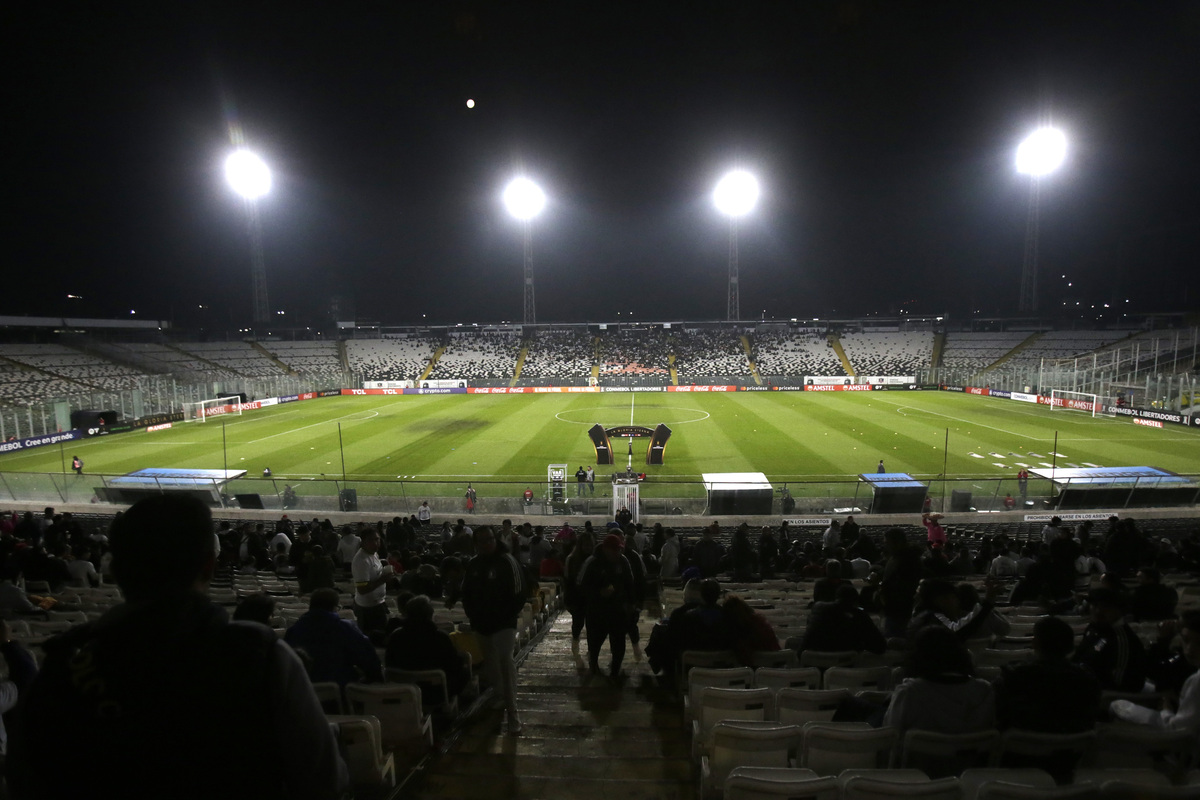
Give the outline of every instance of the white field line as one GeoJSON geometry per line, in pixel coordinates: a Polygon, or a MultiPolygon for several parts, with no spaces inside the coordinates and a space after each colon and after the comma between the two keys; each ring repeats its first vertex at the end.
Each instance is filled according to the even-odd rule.
{"type": "MultiPolygon", "coordinates": [[[[282,436],[286,436],[294,434],[306,429],[337,422],[363,412],[359,411],[339,417],[310,424],[253,440],[242,443],[245,444],[254,444],[282,436]]],[[[370,410],[371,417],[360,418],[352,421],[364,421],[379,416],[379,412],[374,410],[370,410]]]]}

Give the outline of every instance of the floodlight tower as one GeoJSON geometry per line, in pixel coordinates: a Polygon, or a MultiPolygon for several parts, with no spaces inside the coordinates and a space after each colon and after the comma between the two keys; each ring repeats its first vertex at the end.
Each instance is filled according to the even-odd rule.
{"type": "Polygon", "coordinates": [[[254,319],[255,323],[266,323],[269,318],[269,309],[260,220],[256,201],[270,191],[272,181],[270,170],[260,157],[246,149],[238,149],[228,156],[225,163],[226,179],[232,189],[243,198],[246,211],[251,252],[252,280],[254,319]]]}
{"type": "Polygon", "coordinates": [[[1032,313],[1037,311],[1038,254],[1040,183],[1042,177],[1055,171],[1065,160],[1067,144],[1065,135],[1057,129],[1050,127],[1039,127],[1023,140],[1016,151],[1016,168],[1018,173],[1030,175],[1030,193],[1019,303],[1019,311],[1032,313]]]}
{"type": "Polygon", "coordinates": [[[731,321],[740,319],[739,274],[737,235],[737,220],[753,210],[759,195],[759,186],[754,176],[743,170],[735,170],[726,174],[718,183],[713,193],[713,201],[718,210],[729,218],[730,225],[729,244],[727,319],[731,321]]]}
{"type": "Polygon", "coordinates": [[[524,294],[524,324],[536,324],[536,316],[532,251],[531,222],[544,208],[546,201],[545,194],[537,184],[523,176],[510,180],[503,193],[503,201],[509,213],[521,223],[523,236],[524,294]]]}

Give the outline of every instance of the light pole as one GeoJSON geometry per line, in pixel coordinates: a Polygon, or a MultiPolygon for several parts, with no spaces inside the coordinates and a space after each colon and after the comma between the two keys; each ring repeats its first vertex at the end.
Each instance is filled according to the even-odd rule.
{"type": "Polygon", "coordinates": [[[740,319],[739,275],[737,235],[737,220],[753,210],[759,195],[759,186],[754,176],[744,170],[735,170],[726,174],[718,183],[713,193],[713,201],[718,210],[730,219],[728,277],[727,319],[731,321],[740,319]]]}
{"type": "Polygon", "coordinates": [[[267,323],[269,316],[267,287],[260,221],[257,208],[257,199],[270,191],[272,180],[270,170],[258,155],[240,148],[228,156],[225,163],[225,175],[230,187],[243,198],[246,211],[251,252],[254,319],[255,323],[267,323]]]}
{"type": "Polygon", "coordinates": [[[541,188],[528,178],[521,176],[510,181],[504,190],[502,198],[509,214],[521,222],[523,238],[524,302],[524,324],[536,324],[536,315],[532,251],[531,222],[543,209],[546,203],[546,197],[541,188]]]}
{"type": "Polygon", "coordinates": [[[1016,157],[1016,168],[1018,173],[1030,175],[1030,193],[1019,302],[1019,311],[1033,313],[1037,311],[1038,255],[1040,189],[1040,178],[1054,171],[1065,161],[1067,143],[1063,132],[1051,127],[1040,127],[1025,138],[1017,148],[1016,157]]]}

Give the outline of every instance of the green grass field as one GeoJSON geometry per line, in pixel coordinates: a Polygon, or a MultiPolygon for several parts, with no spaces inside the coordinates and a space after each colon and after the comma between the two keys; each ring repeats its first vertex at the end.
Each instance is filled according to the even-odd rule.
{"type": "MultiPolygon", "coordinates": [[[[818,393],[783,392],[714,394],[648,393],[362,397],[328,398],[284,405],[150,433],[141,431],[73,443],[0,456],[0,472],[19,483],[21,472],[62,473],[75,453],[84,459],[88,474],[118,475],[149,467],[241,469],[256,477],[269,465],[278,481],[342,479],[343,454],[347,478],[356,482],[404,480],[418,494],[459,498],[467,481],[515,485],[494,487],[494,494],[518,495],[522,484],[544,483],[547,464],[590,465],[595,455],[585,431],[592,424],[669,425],[673,431],[662,468],[643,465],[647,440],[635,440],[634,465],[656,479],[644,487],[643,496],[696,496],[703,472],[764,472],[773,483],[793,482],[796,495],[830,493],[822,488],[806,491],[804,482],[833,482],[874,470],[882,457],[889,472],[907,472],[925,480],[946,473],[950,478],[990,479],[988,487],[1012,484],[1019,464],[1071,466],[1153,466],[1184,473],[1200,472],[1200,433],[1180,427],[1144,428],[1133,423],[1011,401],[934,392],[818,393]]],[[[613,440],[619,469],[625,466],[625,440],[613,440]]],[[[389,494],[382,483],[368,493],[389,494]]]]}

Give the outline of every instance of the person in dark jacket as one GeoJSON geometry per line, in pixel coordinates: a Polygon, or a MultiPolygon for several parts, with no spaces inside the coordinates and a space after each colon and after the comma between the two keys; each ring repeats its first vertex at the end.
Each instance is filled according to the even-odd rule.
{"type": "Polygon", "coordinates": [[[811,610],[803,639],[796,651],[810,650],[835,652],[855,650],[880,654],[886,650],[886,640],[870,616],[858,604],[859,598],[857,590],[848,582],[838,587],[835,601],[815,603],[811,610]]]}
{"type": "Polygon", "coordinates": [[[914,599],[921,576],[920,550],[908,543],[904,530],[892,527],[885,532],[885,546],[888,556],[877,594],[884,613],[884,635],[891,637],[904,637],[912,616],[914,599]]]}
{"type": "Polygon", "coordinates": [[[625,641],[634,606],[634,578],[629,562],[623,554],[624,538],[616,533],[606,536],[595,554],[584,563],[579,580],[583,592],[587,618],[586,622],[590,669],[593,674],[599,674],[599,651],[607,637],[612,660],[609,669],[609,677],[615,680],[621,677],[621,664],[625,651],[625,641]]]}
{"type": "Polygon", "coordinates": [[[1131,597],[1131,614],[1137,621],[1174,619],[1179,595],[1175,589],[1162,583],[1159,570],[1149,567],[1144,567],[1137,572],[1138,585],[1134,587],[1131,597]]]}
{"type": "Polygon", "coordinates": [[[1146,678],[1147,660],[1144,647],[1140,639],[1123,619],[1128,607],[1127,597],[1111,589],[1096,589],[1088,597],[1091,619],[1072,658],[1073,662],[1090,671],[1098,680],[1102,689],[1108,691],[1138,692],[1142,690],[1146,678]]]}
{"type": "Polygon", "coordinates": [[[286,632],[284,640],[295,649],[305,651],[310,661],[309,674],[313,682],[335,681],[342,687],[351,682],[382,682],[382,668],[376,651],[371,641],[352,623],[339,617],[337,611],[340,604],[340,594],[334,589],[325,588],[314,591],[310,598],[309,609],[286,632]]]}
{"type": "Polygon", "coordinates": [[[112,569],[126,600],[97,619],[46,642],[43,669],[26,692],[19,724],[12,730],[7,764],[10,789],[14,797],[152,797],[166,793],[175,798],[338,798],[349,786],[349,777],[324,713],[297,655],[268,628],[252,622],[231,622],[224,610],[205,596],[217,559],[210,509],[196,498],[167,493],[138,501],[112,526],[112,569]],[[63,752],[70,752],[70,768],[63,768],[63,752]]]}
{"type": "Polygon", "coordinates": [[[479,635],[484,652],[485,673],[507,715],[506,731],[514,736],[523,730],[516,703],[516,667],[514,659],[518,619],[526,601],[526,591],[524,573],[518,561],[500,546],[490,526],[480,526],[474,530],[475,555],[466,566],[462,586],[462,604],[474,632],[479,635]]]}
{"type": "MultiPolygon", "coordinates": [[[[390,635],[386,643],[385,662],[386,667],[408,670],[441,670],[446,674],[448,692],[452,698],[463,691],[470,679],[469,663],[454,646],[448,634],[438,629],[433,620],[434,610],[430,598],[425,595],[418,595],[409,599],[404,608],[405,624],[390,635]]],[[[433,686],[421,685],[423,702],[430,705],[441,701],[433,686]]]]}

